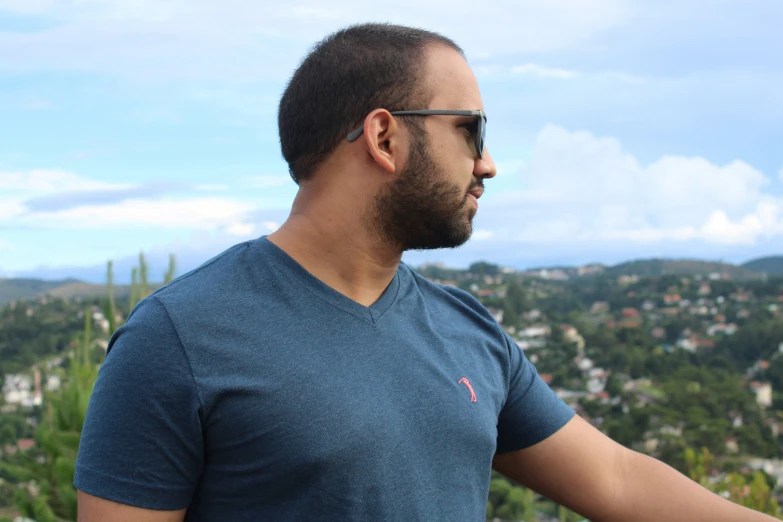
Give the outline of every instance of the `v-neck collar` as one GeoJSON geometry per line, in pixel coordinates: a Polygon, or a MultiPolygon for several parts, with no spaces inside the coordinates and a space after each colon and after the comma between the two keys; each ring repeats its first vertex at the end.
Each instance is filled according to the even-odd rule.
{"type": "Polygon", "coordinates": [[[255,241],[262,254],[271,256],[276,261],[275,265],[289,276],[296,280],[317,297],[327,302],[333,306],[372,324],[376,324],[395,301],[400,288],[400,269],[399,265],[392,280],[378,299],[368,307],[356,302],[323,282],[308,271],[287,253],[269,240],[266,236],[262,236],[255,241]]]}

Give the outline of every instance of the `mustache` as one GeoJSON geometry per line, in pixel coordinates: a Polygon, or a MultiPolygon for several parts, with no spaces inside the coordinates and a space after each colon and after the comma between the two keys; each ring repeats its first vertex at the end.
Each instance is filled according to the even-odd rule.
{"type": "Polygon", "coordinates": [[[485,190],[483,179],[479,179],[478,181],[474,181],[469,187],[466,191],[466,194],[471,191],[477,188],[481,188],[483,192],[484,189],[485,190]]]}

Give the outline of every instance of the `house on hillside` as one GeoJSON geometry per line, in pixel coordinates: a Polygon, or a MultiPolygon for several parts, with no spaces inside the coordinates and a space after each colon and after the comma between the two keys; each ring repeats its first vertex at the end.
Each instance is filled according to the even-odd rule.
{"type": "Polygon", "coordinates": [[[624,319],[635,319],[640,317],[640,313],[636,308],[628,307],[627,308],[623,308],[621,314],[624,319]]]}
{"type": "Polygon", "coordinates": [[[590,370],[594,367],[594,364],[592,360],[586,357],[581,359],[576,363],[580,371],[585,372],[589,371],[590,370]]]}
{"type": "Polygon", "coordinates": [[[679,303],[682,299],[680,295],[678,294],[667,294],[665,295],[664,296],[664,303],[667,305],[675,304],[679,303]]]}
{"type": "Polygon", "coordinates": [[[752,381],[749,386],[751,391],[756,394],[756,400],[759,405],[765,408],[771,406],[772,402],[772,388],[770,382],[764,382],[752,381]]]}
{"type": "Polygon", "coordinates": [[[491,307],[488,307],[487,309],[495,320],[498,324],[502,323],[504,315],[504,310],[491,307]]]}
{"type": "Polygon", "coordinates": [[[571,343],[576,343],[579,351],[583,350],[585,346],[585,341],[578,331],[575,327],[567,324],[561,324],[560,327],[563,333],[563,337],[566,342],[571,343]]]}
{"type": "Polygon", "coordinates": [[[681,338],[676,342],[676,346],[684,350],[691,352],[695,352],[697,347],[694,341],[690,338],[686,337],[687,338],[681,338]]]}
{"type": "MultiPolygon", "coordinates": [[[[533,349],[542,348],[546,345],[546,341],[544,339],[528,338],[530,339],[517,340],[516,343],[519,348],[525,351],[533,349]]],[[[531,362],[535,363],[531,357],[531,362]]]]}
{"type": "Polygon", "coordinates": [[[16,447],[17,447],[19,451],[23,452],[28,450],[35,446],[35,440],[33,439],[21,439],[16,442],[16,447]]]}
{"type": "Polygon", "coordinates": [[[544,325],[537,326],[531,326],[523,329],[519,332],[519,336],[523,338],[536,338],[545,337],[549,336],[551,332],[551,327],[544,325]]]}
{"type": "Polygon", "coordinates": [[[724,444],[726,449],[729,454],[735,454],[739,452],[738,441],[736,437],[726,437],[724,440],[724,444]]]}
{"type": "Polygon", "coordinates": [[[733,335],[737,330],[737,325],[733,323],[728,324],[722,323],[717,323],[709,326],[706,330],[707,336],[714,336],[718,334],[733,335]]]}
{"type": "Polygon", "coordinates": [[[675,307],[668,307],[660,309],[661,314],[669,317],[673,317],[679,315],[679,309],[675,307]]]}
{"type": "Polygon", "coordinates": [[[556,269],[550,270],[546,269],[542,269],[542,270],[532,273],[536,276],[546,280],[563,281],[569,280],[568,274],[564,271],[560,269],[556,269]]]}
{"type": "Polygon", "coordinates": [[[531,322],[539,320],[542,316],[541,312],[537,309],[533,309],[523,314],[523,319],[526,321],[531,322]]]}

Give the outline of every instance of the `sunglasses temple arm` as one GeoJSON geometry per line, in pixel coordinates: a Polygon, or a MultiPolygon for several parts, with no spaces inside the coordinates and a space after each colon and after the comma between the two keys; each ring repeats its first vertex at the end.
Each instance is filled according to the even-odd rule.
{"type": "Polygon", "coordinates": [[[363,132],[364,128],[363,124],[362,126],[361,126],[347,135],[347,141],[352,142],[356,140],[360,137],[363,132]]]}

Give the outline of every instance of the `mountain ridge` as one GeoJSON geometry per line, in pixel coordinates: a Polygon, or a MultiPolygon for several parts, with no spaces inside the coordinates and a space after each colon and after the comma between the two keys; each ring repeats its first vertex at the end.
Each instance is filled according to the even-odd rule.
{"type": "MultiPolygon", "coordinates": [[[[783,255],[756,258],[741,264],[735,264],[718,261],[703,260],[688,258],[652,258],[631,260],[614,265],[607,265],[600,263],[589,263],[578,266],[550,266],[519,270],[523,273],[560,270],[571,276],[581,275],[580,270],[588,267],[599,268],[599,272],[612,276],[633,275],[644,277],[655,277],[667,275],[708,275],[714,273],[727,274],[733,279],[757,279],[769,275],[783,275],[783,255]]],[[[82,297],[95,297],[107,294],[106,285],[85,282],[75,278],[66,278],[52,281],[32,278],[0,278],[0,307],[12,301],[32,299],[48,296],[67,298],[82,297]]],[[[115,295],[119,297],[129,295],[130,285],[115,285],[115,295]]],[[[160,284],[150,284],[150,288],[157,288],[160,284]]]]}

